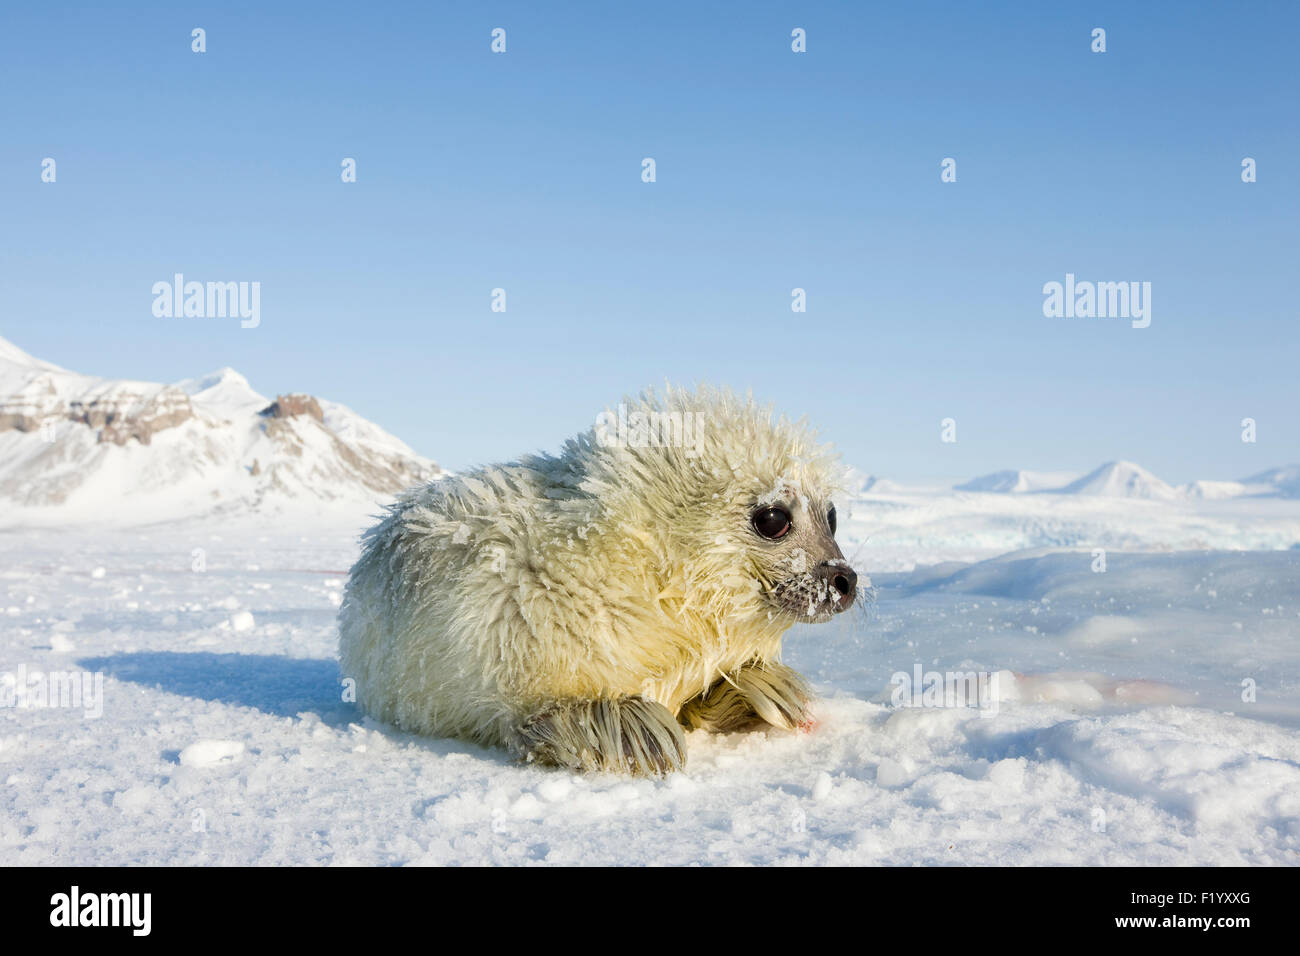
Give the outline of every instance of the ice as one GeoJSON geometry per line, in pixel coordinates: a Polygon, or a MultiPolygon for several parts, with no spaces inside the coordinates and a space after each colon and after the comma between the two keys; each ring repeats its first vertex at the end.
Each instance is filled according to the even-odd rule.
{"type": "Polygon", "coordinates": [[[288,531],[257,523],[125,531],[15,530],[0,534],[0,672],[103,674],[102,716],[88,717],[84,707],[0,707],[0,864],[183,865],[644,863],[1293,865],[1300,848],[1300,550],[1292,550],[1297,501],[1179,503],[1094,499],[1089,510],[1044,502],[1050,496],[963,495],[851,501],[855,517],[841,526],[845,553],[877,586],[875,604],[789,633],[783,659],[809,677],[819,693],[812,733],[689,734],[687,772],[656,781],[581,775],[516,763],[507,754],[459,741],[419,739],[365,717],[343,699],[337,673],[336,597],[357,552],[352,525],[288,531]],[[960,706],[894,706],[892,677],[923,672],[996,674],[989,697],[960,706]],[[1093,571],[1096,540],[1108,547],[1104,572],[1093,571]],[[1168,549],[1202,535],[1213,548],[1168,549]],[[959,507],[957,498],[1003,501],[959,507]]]}
{"type": "Polygon", "coordinates": [[[233,762],[244,752],[244,744],[238,741],[218,740],[200,740],[181,751],[178,756],[178,761],[182,766],[202,768],[233,762]]]}
{"type": "Polygon", "coordinates": [[[815,801],[823,801],[829,796],[833,788],[833,782],[829,773],[822,771],[818,775],[811,792],[812,799],[815,801]]]}

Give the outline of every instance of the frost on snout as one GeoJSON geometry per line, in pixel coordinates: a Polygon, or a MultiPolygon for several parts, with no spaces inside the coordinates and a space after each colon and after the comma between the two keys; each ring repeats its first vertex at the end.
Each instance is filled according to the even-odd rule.
{"type": "Polygon", "coordinates": [[[814,564],[806,552],[801,549],[792,553],[788,565],[788,574],[777,581],[772,590],[772,595],[777,604],[789,613],[807,621],[823,621],[851,606],[857,595],[857,574],[843,557],[830,558],[814,564]]]}

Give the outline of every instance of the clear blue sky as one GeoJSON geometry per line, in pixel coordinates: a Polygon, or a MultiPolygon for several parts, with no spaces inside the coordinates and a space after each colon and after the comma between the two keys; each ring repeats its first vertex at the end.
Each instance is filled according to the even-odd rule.
{"type": "Polygon", "coordinates": [[[1300,458],[1300,268],[1298,4],[1288,3],[528,4],[6,4],[0,36],[0,334],[49,361],[92,374],[170,381],[230,364],[263,392],[308,391],[349,405],[453,469],[557,445],[624,393],[668,381],[729,383],[814,420],[858,467],[892,477],[967,476],[1004,467],[1087,469],[1109,458],[1132,458],[1170,480],[1235,477],[1300,458]],[[155,319],[150,286],[180,270],[190,279],[262,282],[262,326],[244,331],[234,319],[155,319]],[[1070,272],[1082,279],[1152,282],[1152,326],[1138,331],[1121,319],[1045,319],[1041,286],[1070,272]],[[1241,443],[1238,422],[1258,419],[1259,444],[1241,443]],[[940,419],[958,420],[957,444],[939,442],[940,419]],[[342,158],[357,159],[358,183],[340,183],[342,158]],[[508,53],[489,51],[492,28],[507,29],[508,53]],[[791,28],[807,30],[808,53],[790,52],[791,28]],[[1240,161],[1256,158],[1259,182],[1241,183],[1240,161]],[[807,289],[808,313],[790,312],[793,287],[807,289]],[[958,182],[940,183],[942,158],[956,158],[958,182]],[[489,311],[492,288],[507,289],[508,312],[489,311]],[[1090,30],[1107,29],[1107,53],[1090,52],[1090,30]],[[207,53],[190,52],[191,28],[207,30],[207,53]],[[57,183],[40,182],[40,161],[57,159],[57,183]],[[656,158],[658,182],[641,182],[641,159],[656,158]]]}

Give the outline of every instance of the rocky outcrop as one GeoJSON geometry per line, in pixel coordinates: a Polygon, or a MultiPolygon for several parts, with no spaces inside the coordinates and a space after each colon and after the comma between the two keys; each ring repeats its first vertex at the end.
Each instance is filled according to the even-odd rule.
{"type": "Polygon", "coordinates": [[[67,409],[59,398],[52,375],[37,375],[9,394],[0,395],[0,432],[15,430],[22,432],[37,432],[43,425],[67,418],[67,409]]]}
{"type": "Polygon", "coordinates": [[[259,413],[264,417],[280,419],[301,415],[307,415],[323,423],[324,415],[320,405],[316,398],[310,395],[301,393],[278,395],[276,400],[259,413]]]}
{"type": "Polygon", "coordinates": [[[73,399],[62,397],[51,374],[36,376],[8,395],[0,396],[0,431],[35,432],[62,422],[78,423],[96,431],[97,441],[125,445],[132,437],[143,444],[149,444],[154,433],[180,425],[194,416],[188,394],[173,386],[153,387],[119,383],[73,399]]]}
{"type": "Polygon", "coordinates": [[[124,445],[133,438],[145,445],[150,444],[154,434],[179,425],[193,417],[193,410],[188,395],[173,386],[167,386],[150,395],[124,391],[88,401],[74,401],[70,404],[69,419],[99,429],[98,441],[124,445]]]}

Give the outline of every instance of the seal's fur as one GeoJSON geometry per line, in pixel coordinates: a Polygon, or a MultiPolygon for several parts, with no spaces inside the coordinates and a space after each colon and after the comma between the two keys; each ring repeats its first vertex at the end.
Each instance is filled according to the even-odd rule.
{"type": "Polygon", "coordinates": [[[404,494],[363,538],[363,553],[351,572],[340,614],[342,676],[355,679],[358,703],[367,713],[411,731],[509,747],[525,758],[581,769],[659,773],[682,766],[685,755],[682,727],[729,731],[767,723],[789,728],[806,722],[808,692],[800,677],[778,663],[781,636],[797,620],[824,620],[844,605],[817,567],[840,566],[852,577],[827,529],[827,508],[839,471],[834,457],[803,423],[774,418],[770,410],[726,391],[669,389],[661,399],[650,392],[632,404],[633,414],[696,422],[696,440],[665,443],[597,427],[568,442],[559,456],[539,455],[437,481],[404,494]],[[791,512],[797,532],[781,542],[763,540],[750,523],[754,509],[776,501],[791,512]]]}

